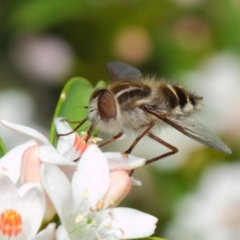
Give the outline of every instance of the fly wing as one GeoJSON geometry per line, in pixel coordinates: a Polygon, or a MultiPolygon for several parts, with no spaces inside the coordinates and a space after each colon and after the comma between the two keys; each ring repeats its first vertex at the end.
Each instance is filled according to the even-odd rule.
{"type": "Polygon", "coordinates": [[[150,106],[145,105],[143,108],[144,110],[160,119],[161,120],[166,123],[173,127],[187,136],[203,144],[219,151],[229,154],[231,153],[231,150],[212,132],[205,126],[193,118],[181,116],[177,117],[169,116],[157,110],[150,106]]]}
{"type": "Polygon", "coordinates": [[[171,123],[170,125],[189,137],[205,145],[222,152],[229,154],[231,153],[231,151],[219,138],[219,137],[212,132],[206,126],[202,124],[194,118],[186,117],[181,116],[180,118],[167,117],[168,121],[172,122],[171,123]]]}
{"type": "Polygon", "coordinates": [[[142,73],[137,69],[127,64],[120,62],[107,62],[106,65],[108,71],[110,75],[114,81],[127,80],[134,80],[140,77],[141,77],[142,73]]]}

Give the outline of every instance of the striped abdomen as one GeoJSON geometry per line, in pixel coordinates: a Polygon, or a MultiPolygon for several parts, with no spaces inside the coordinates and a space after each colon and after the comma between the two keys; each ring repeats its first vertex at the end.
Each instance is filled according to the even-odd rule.
{"type": "Polygon", "coordinates": [[[138,106],[142,104],[154,105],[155,108],[166,111],[171,111],[175,109],[179,110],[184,113],[188,113],[196,109],[200,109],[202,97],[199,97],[193,94],[188,92],[183,88],[181,86],[168,84],[162,81],[153,81],[140,80],[136,81],[125,81],[117,82],[111,85],[109,89],[114,95],[119,104],[122,109],[130,109],[138,106]]]}
{"type": "Polygon", "coordinates": [[[173,109],[179,109],[184,113],[188,113],[194,110],[197,110],[201,108],[201,104],[202,98],[194,94],[187,91],[182,87],[178,85],[173,85],[162,82],[159,86],[158,88],[159,96],[163,96],[162,97],[164,100],[165,98],[166,108],[170,110],[173,109]]]}

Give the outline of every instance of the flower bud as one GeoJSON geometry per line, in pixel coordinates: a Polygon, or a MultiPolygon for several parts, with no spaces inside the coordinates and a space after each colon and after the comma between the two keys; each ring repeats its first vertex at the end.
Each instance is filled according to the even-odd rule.
{"type": "Polygon", "coordinates": [[[127,195],[130,191],[132,186],[132,182],[127,172],[123,171],[115,171],[110,173],[110,183],[108,191],[104,199],[104,201],[108,208],[109,207],[114,207],[118,205],[127,195]]]}
{"type": "Polygon", "coordinates": [[[28,182],[35,183],[40,183],[41,179],[40,174],[40,169],[41,161],[38,156],[38,151],[39,147],[37,144],[26,149],[22,157],[21,173],[20,178],[20,183],[23,184],[28,182]]]}

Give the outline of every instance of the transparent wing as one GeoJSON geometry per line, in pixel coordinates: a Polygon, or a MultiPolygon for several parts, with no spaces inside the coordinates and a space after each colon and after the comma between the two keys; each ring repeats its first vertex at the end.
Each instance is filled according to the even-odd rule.
{"type": "Polygon", "coordinates": [[[219,138],[219,137],[212,132],[205,126],[199,122],[195,119],[190,117],[179,116],[178,118],[170,116],[168,116],[165,114],[155,109],[151,106],[146,105],[142,108],[146,111],[162,120],[187,136],[205,145],[222,152],[229,154],[231,153],[231,151],[219,138]]]}
{"type": "Polygon", "coordinates": [[[167,117],[168,120],[172,122],[171,126],[172,126],[181,132],[199,142],[212,148],[222,152],[230,154],[231,150],[219,139],[219,137],[212,132],[205,126],[196,120],[197,119],[186,117],[181,117],[177,119],[172,117],[167,117]]]}
{"type": "Polygon", "coordinates": [[[127,80],[133,80],[139,78],[142,74],[139,70],[127,64],[120,62],[107,62],[106,65],[108,71],[110,75],[114,81],[127,80]]]}

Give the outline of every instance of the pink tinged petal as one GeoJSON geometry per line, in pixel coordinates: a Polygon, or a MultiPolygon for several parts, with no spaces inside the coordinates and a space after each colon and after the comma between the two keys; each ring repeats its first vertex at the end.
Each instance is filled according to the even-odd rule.
{"type": "Polygon", "coordinates": [[[99,148],[95,145],[90,145],[86,150],[82,156],[72,180],[72,187],[75,201],[79,202],[83,197],[87,197],[92,208],[95,209],[98,202],[102,200],[106,193],[108,189],[109,185],[109,171],[106,157],[104,155],[99,148]]]}
{"type": "Polygon", "coordinates": [[[52,145],[48,144],[49,145],[43,145],[39,147],[39,157],[41,160],[42,161],[46,163],[51,163],[59,165],[66,165],[77,166],[77,164],[68,160],[57,151],[52,145]]]}
{"type": "Polygon", "coordinates": [[[65,221],[71,212],[71,209],[74,207],[73,202],[72,194],[71,185],[68,179],[64,173],[56,166],[51,164],[42,164],[41,169],[42,182],[59,216],[62,223],[63,224],[65,224],[65,221]]]}
{"type": "Polygon", "coordinates": [[[123,238],[142,238],[150,236],[154,233],[158,219],[157,218],[153,216],[134,209],[126,208],[113,208],[112,210],[111,208],[112,220],[113,218],[112,223],[114,227],[120,229],[123,233],[123,238]]]}
{"type": "Polygon", "coordinates": [[[74,142],[74,147],[78,153],[79,152],[81,154],[85,151],[89,144],[84,141],[79,135],[76,135],[74,142]]]}
{"type": "Polygon", "coordinates": [[[68,150],[68,151],[63,154],[63,158],[64,156],[68,161],[75,162],[76,162],[80,159],[81,155],[72,145],[68,150]]]}
{"type": "Polygon", "coordinates": [[[32,240],[54,240],[55,238],[55,231],[56,225],[55,223],[51,223],[49,224],[48,224],[46,228],[39,232],[35,238],[32,240]]]}
{"type": "Polygon", "coordinates": [[[110,207],[114,207],[118,205],[127,195],[130,191],[132,187],[132,182],[127,172],[123,171],[115,171],[110,173],[110,183],[108,191],[104,199],[104,201],[106,205],[105,207],[109,208],[110,207]]]}
{"type": "MultiPolygon", "coordinates": [[[[80,157],[80,153],[81,154],[84,152],[88,145],[84,140],[84,137],[81,137],[76,133],[75,132],[71,133],[73,131],[67,122],[61,120],[65,120],[62,118],[57,118],[55,119],[55,123],[56,129],[58,134],[68,134],[64,136],[59,136],[59,138],[57,146],[57,150],[63,155],[68,157],[70,154],[75,155],[78,153],[78,155],[73,160],[80,157]]],[[[73,157],[74,156],[70,156],[72,160],[73,157]]]]}
{"type": "Polygon", "coordinates": [[[31,140],[14,148],[11,150],[5,155],[0,159],[0,172],[6,175],[11,178],[11,180],[16,184],[20,176],[20,172],[22,159],[21,159],[23,154],[27,148],[28,148],[31,146],[36,145],[36,142],[31,140]]]}
{"type": "MultiPolygon", "coordinates": [[[[88,145],[80,136],[76,135],[75,134],[75,139],[73,143],[72,144],[68,144],[67,148],[63,151],[64,150],[58,147],[57,148],[57,149],[60,153],[62,155],[66,158],[71,161],[75,161],[79,160],[82,154],[86,149],[88,145]]],[[[61,136],[58,142],[65,141],[61,139],[61,136]]],[[[67,146],[67,143],[66,144],[67,146]]]]}
{"type": "Polygon", "coordinates": [[[22,201],[22,208],[18,210],[21,214],[23,222],[23,231],[25,236],[27,236],[26,239],[31,239],[35,236],[41,225],[43,218],[45,210],[45,199],[44,194],[41,188],[37,187],[33,187],[23,196],[22,201]]]}
{"type": "Polygon", "coordinates": [[[29,127],[17,124],[11,123],[7,121],[3,120],[1,120],[1,123],[5,126],[12,130],[22,134],[26,135],[35,139],[39,141],[44,144],[50,144],[49,140],[43,135],[37,131],[29,127]]]}
{"type": "Polygon", "coordinates": [[[81,155],[86,149],[88,145],[84,140],[84,137],[80,137],[76,132],[71,133],[72,131],[71,127],[69,125],[66,121],[61,121],[64,119],[62,118],[56,118],[55,120],[55,124],[57,132],[57,133],[62,134],[68,134],[64,136],[59,136],[58,142],[57,145],[57,149],[60,153],[61,154],[68,158],[72,160],[75,160],[81,156],[81,155]]]}
{"type": "Polygon", "coordinates": [[[63,225],[61,225],[57,228],[56,235],[56,240],[71,240],[69,236],[67,231],[63,225]]]}
{"type": "Polygon", "coordinates": [[[104,154],[108,161],[110,171],[121,170],[131,170],[142,166],[145,165],[146,161],[146,159],[137,157],[133,155],[128,155],[128,158],[123,157],[121,153],[115,152],[105,152],[104,154]]]}
{"type": "Polygon", "coordinates": [[[32,182],[40,183],[41,179],[40,174],[40,169],[41,161],[38,156],[38,154],[39,146],[37,145],[27,148],[22,157],[21,173],[20,180],[21,184],[23,184],[27,182],[32,182]]]}

